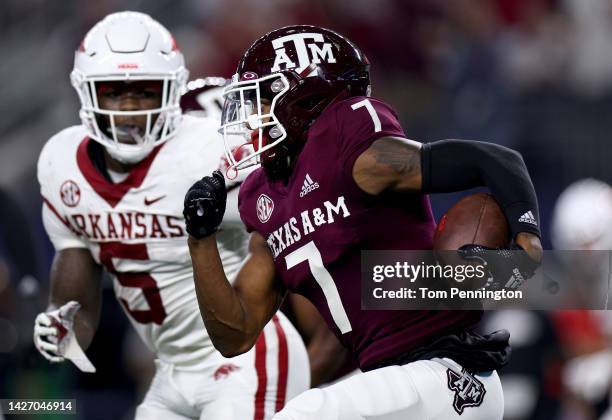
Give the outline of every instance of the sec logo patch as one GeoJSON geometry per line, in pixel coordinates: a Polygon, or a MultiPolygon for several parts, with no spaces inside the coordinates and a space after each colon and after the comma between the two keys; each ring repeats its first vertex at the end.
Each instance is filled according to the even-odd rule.
{"type": "Polygon", "coordinates": [[[256,206],[256,210],[258,218],[262,223],[266,223],[270,218],[274,209],[274,204],[271,198],[264,194],[261,194],[257,200],[256,206]]]}
{"type": "Polygon", "coordinates": [[[66,206],[71,207],[75,207],[79,203],[81,196],[80,188],[75,182],[71,180],[67,180],[61,185],[60,190],[60,196],[62,201],[66,206]]]}

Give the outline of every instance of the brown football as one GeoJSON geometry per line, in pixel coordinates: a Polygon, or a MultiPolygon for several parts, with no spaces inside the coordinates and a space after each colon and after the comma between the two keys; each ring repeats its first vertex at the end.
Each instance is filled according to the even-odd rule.
{"type": "Polygon", "coordinates": [[[491,195],[484,193],[475,193],[461,199],[448,210],[442,217],[436,228],[433,245],[434,250],[456,250],[466,244],[476,244],[494,248],[500,247],[508,244],[510,240],[507,222],[500,206],[491,195]]]}

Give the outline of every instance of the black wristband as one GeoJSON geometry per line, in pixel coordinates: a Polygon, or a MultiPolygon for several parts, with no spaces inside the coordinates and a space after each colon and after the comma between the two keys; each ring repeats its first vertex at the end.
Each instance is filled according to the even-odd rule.
{"type": "Polygon", "coordinates": [[[527,169],[520,154],[512,150],[496,144],[465,140],[443,140],[423,145],[421,153],[422,181],[422,192],[427,193],[435,193],[454,192],[484,186],[488,187],[491,193],[501,206],[508,222],[512,237],[521,232],[528,232],[540,236],[538,206],[536,194],[527,169]]]}

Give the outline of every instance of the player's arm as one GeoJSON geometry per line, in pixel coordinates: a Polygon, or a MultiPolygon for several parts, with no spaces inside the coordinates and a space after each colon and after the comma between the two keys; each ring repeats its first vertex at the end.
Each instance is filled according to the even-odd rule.
{"type": "Polygon", "coordinates": [[[50,273],[49,303],[45,311],[36,316],[34,330],[34,343],[39,352],[51,362],[60,362],[70,358],[83,372],[95,372],[95,368],[84,354],[82,348],[87,348],[91,342],[98,324],[101,305],[101,268],[94,260],[86,244],[71,228],[66,218],[59,213],[51,202],[45,199],[43,207],[43,223],[46,231],[56,250],[50,273]]]}
{"type": "Polygon", "coordinates": [[[193,266],[196,293],[202,318],[214,346],[226,357],[232,357],[247,351],[254,345],[263,328],[277,310],[286,292],[284,285],[276,278],[274,265],[272,256],[263,237],[255,232],[251,236],[249,247],[249,255],[238,274],[233,287],[226,277],[216,243],[215,233],[220,225],[225,209],[226,193],[223,175],[217,171],[210,177],[205,177],[193,185],[186,194],[184,211],[187,229],[190,235],[188,241],[193,266]]]}
{"type": "Polygon", "coordinates": [[[48,360],[52,362],[61,362],[68,358],[83,372],[95,372],[95,368],[83,351],[90,345],[98,324],[101,305],[101,269],[95,262],[86,248],[64,248],[57,251],[51,269],[50,290],[49,303],[46,311],[38,314],[35,320],[34,331],[34,343],[38,351],[48,360]]]}
{"type": "Polygon", "coordinates": [[[249,255],[238,274],[234,286],[230,284],[224,272],[214,234],[200,239],[190,235],[188,242],[194,270],[194,277],[196,293],[202,318],[214,346],[226,357],[232,357],[245,352],[252,348],[263,328],[277,310],[286,292],[283,285],[275,279],[275,270],[271,254],[262,236],[254,231],[249,242],[249,255]]]}
{"type": "Polygon", "coordinates": [[[311,371],[311,386],[315,387],[333,379],[335,374],[344,366],[348,358],[348,352],[341,344],[338,339],[331,331],[314,305],[301,295],[291,294],[287,297],[291,300],[291,306],[295,316],[295,325],[307,343],[307,350],[309,358],[311,371]]]}
{"type": "Polygon", "coordinates": [[[519,153],[505,147],[491,143],[463,140],[444,140],[422,145],[417,142],[397,137],[383,137],[373,142],[363,153],[357,157],[352,170],[353,179],[361,189],[375,196],[386,191],[436,193],[460,191],[485,185],[500,204],[506,216],[515,242],[527,252],[531,258],[537,261],[541,260],[542,250],[538,227],[519,222],[520,215],[530,211],[537,217],[537,198],[525,164],[519,153]]]}
{"type": "Polygon", "coordinates": [[[54,258],[50,275],[50,289],[49,304],[47,308],[47,313],[60,308],[70,301],[75,301],[80,304],[80,308],[75,314],[73,327],[79,345],[84,349],[88,348],[92,340],[98,325],[101,308],[101,268],[93,259],[89,250],[84,248],[71,248],[58,251],[54,258]]]}

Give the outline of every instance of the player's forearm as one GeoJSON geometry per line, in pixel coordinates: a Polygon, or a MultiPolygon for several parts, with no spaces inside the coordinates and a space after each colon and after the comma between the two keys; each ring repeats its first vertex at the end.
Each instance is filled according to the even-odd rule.
{"type": "Polygon", "coordinates": [[[51,268],[50,279],[51,286],[47,311],[58,309],[65,304],[71,301],[77,301],[81,306],[75,316],[74,323],[74,329],[77,340],[82,349],[87,349],[93,340],[99,321],[102,303],[100,267],[94,262],[88,250],[82,249],[68,249],[57,252],[51,268]]]}
{"type": "Polygon", "coordinates": [[[196,294],[201,314],[208,333],[215,347],[226,357],[232,357],[245,352],[251,348],[256,338],[256,333],[250,334],[246,320],[245,312],[239,297],[227,278],[217,248],[215,236],[212,235],[202,239],[196,239],[190,236],[188,241],[193,267],[196,294]]]}

